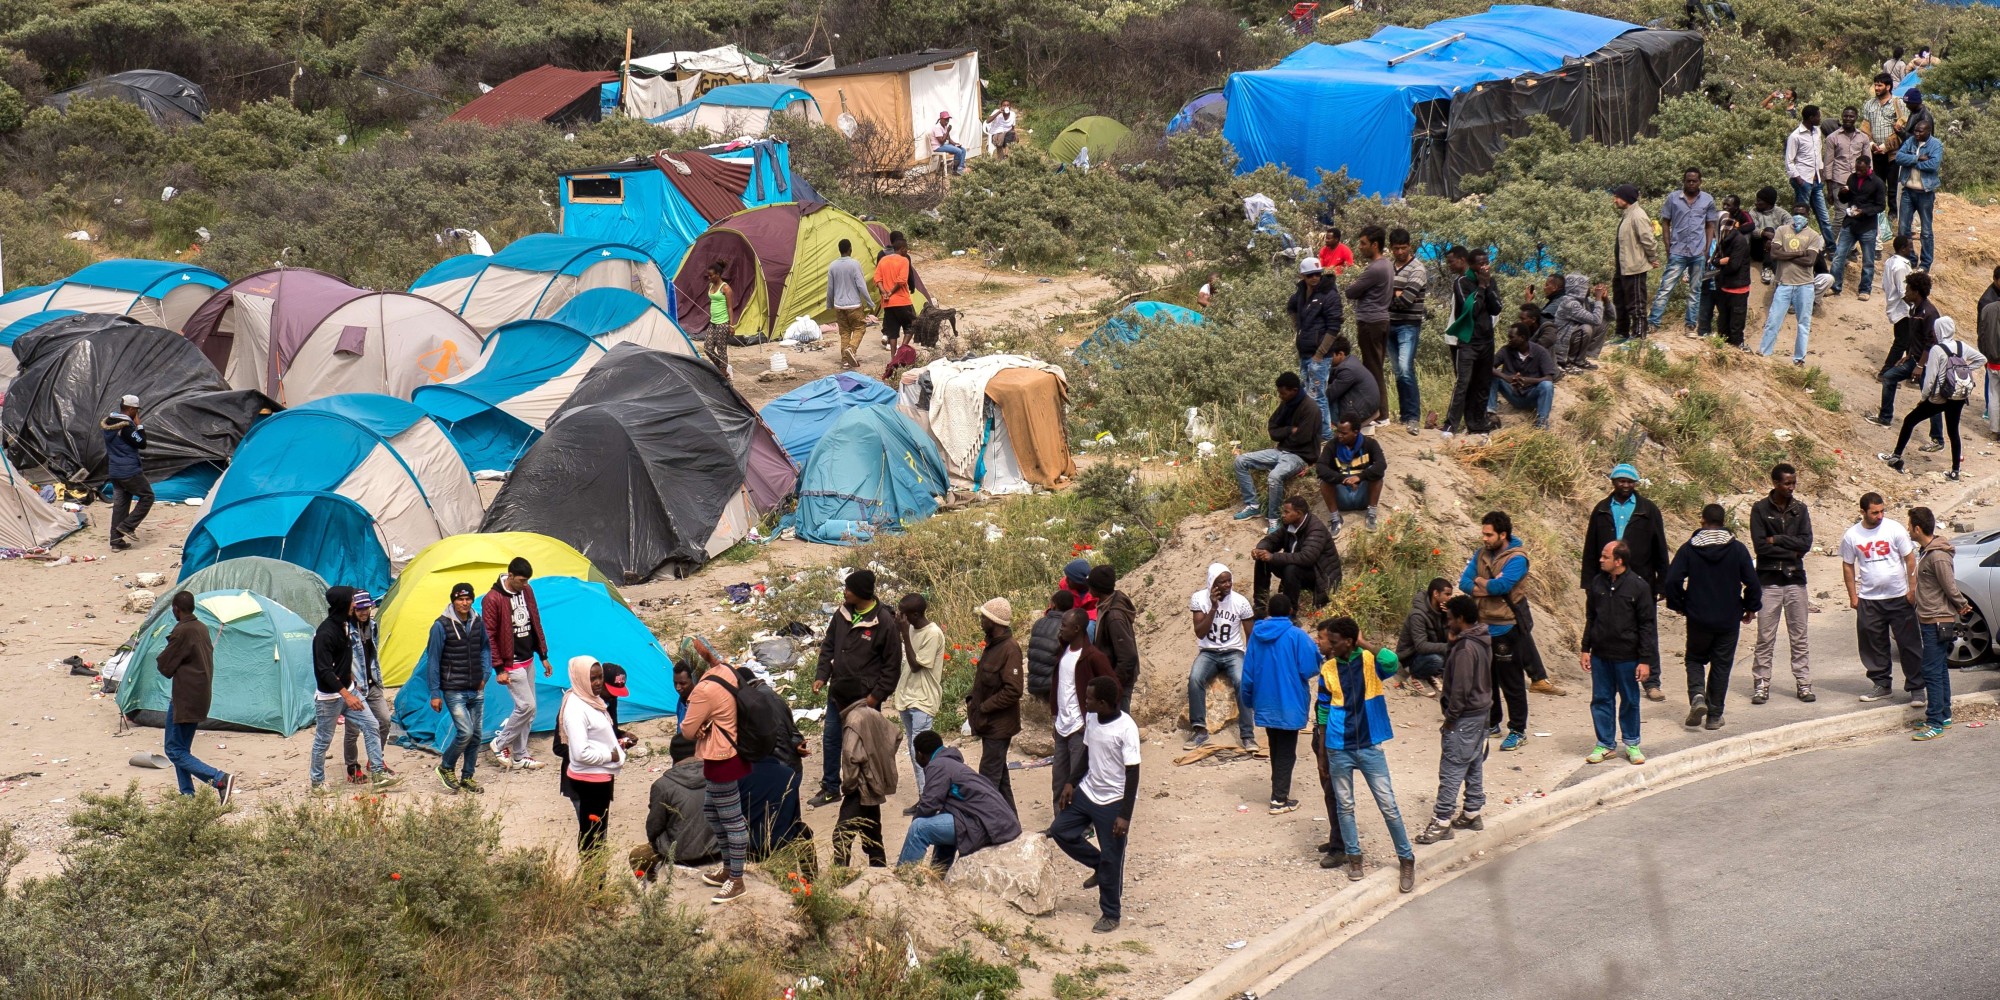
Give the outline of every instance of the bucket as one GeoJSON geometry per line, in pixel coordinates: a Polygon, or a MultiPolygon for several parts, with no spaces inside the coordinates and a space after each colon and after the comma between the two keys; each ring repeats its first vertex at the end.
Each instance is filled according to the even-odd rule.
{"type": "Polygon", "coordinates": [[[770,356],[770,372],[786,372],[790,369],[789,359],[786,353],[782,351],[774,351],[770,356]]]}

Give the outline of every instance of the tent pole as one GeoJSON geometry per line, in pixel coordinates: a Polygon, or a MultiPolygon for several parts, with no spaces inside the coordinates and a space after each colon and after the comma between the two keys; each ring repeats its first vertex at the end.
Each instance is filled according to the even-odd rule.
{"type": "Polygon", "coordinates": [[[1428,53],[1434,52],[1465,38],[1466,32],[1459,32],[1438,41],[1428,44],[1387,60],[1387,66],[1392,68],[1403,62],[1428,53]]]}
{"type": "Polygon", "coordinates": [[[629,89],[630,69],[630,63],[633,41],[633,29],[628,27],[625,43],[624,61],[622,65],[621,86],[619,101],[621,111],[626,104],[629,89]]]}

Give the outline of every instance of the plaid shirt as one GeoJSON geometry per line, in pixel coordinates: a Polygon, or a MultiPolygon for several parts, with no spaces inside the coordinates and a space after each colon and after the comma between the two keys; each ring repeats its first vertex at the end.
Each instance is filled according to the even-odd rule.
{"type": "Polygon", "coordinates": [[[1884,102],[1871,97],[1860,107],[1859,114],[1875,144],[1888,145],[1895,139],[1899,123],[1907,118],[1907,111],[1902,101],[1892,95],[1884,102]]]}

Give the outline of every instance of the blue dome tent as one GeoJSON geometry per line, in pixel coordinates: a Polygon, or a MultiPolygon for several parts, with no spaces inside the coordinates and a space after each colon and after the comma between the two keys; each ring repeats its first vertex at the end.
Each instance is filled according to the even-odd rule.
{"type": "Polygon", "coordinates": [[[440,262],[412,283],[410,291],[453,309],[483,336],[507,322],[549,316],[587,289],[627,289],[663,307],[669,305],[667,282],[659,267],[643,250],[627,244],[545,233],[525,236],[492,255],[464,254],[440,262]]]}
{"type": "Polygon", "coordinates": [[[620,288],[599,288],[582,292],[548,318],[519,320],[501,326],[487,339],[473,368],[444,382],[417,388],[411,399],[442,424],[469,469],[510,471],[593,366],[615,345],[626,342],[687,357],[699,357],[696,346],[657,303],[620,288]]]}
{"type": "Polygon", "coordinates": [[[822,124],[821,111],[812,95],[803,89],[785,84],[763,83],[743,83],[717,87],[663,115],[650,119],[652,124],[677,131],[700,128],[724,138],[746,135],[760,137],[768,133],[772,118],[782,114],[797,116],[815,124],[822,124]]]}
{"type": "Polygon", "coordinates": [[[56,319],[80,313],[96,313],[130,317],[140,324],[180,332],[191,314],[228,281],[211,270],[191,265],[144,259],[115,259],[92,263],[64,279],[45,285],[20,288],[0,297],[0,385],[17,372],[17,361],[5,348],[23,333],[56,319]]]}
{"type": "Polygon", "coordinates": [[[789,392],[765,405],[760,414],[788,455],[801,467],[805,464],[824,434],[847,412],[853,408],[879,404],[894,405],[898,399],[897,391],[868,376],[855,372],[843,372],[817,379],[789,392]]]}
{"type": "Polygon", "coordinates": [[[1142,300],[1128,305],[1107,319],[1077,346],[1075,355],[1081,363],[1090,363],[1091,357],[1116,343],[1136,343],[1148,327],[1163,324],[1179,324],[1200,325],[1206,323],[1203,314],[1174,304],[1148,300],[1142,300]]]}
{"type": "Polygon", "coordinates": [[[801,472],[795,525],[800,539],[831,544],[858,544],[934,514],[949,488],[944,462],[932,438],[892,405],[865,405],[846,410],[819,440],[801,472]]]}
{"type": "Polygon", "coordinates": [[[1167,125],[1166,134],[1173,135],[1188,131],[1203,130],[1221,131],[1226,119],[1227,101],[1222,88],[1214,88],[1202,92],[1187,102],[1167,125]]]}

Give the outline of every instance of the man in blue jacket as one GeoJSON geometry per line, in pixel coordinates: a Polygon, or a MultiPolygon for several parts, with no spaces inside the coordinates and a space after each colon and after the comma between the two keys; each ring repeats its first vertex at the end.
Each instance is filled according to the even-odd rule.
{"type": "Polygon", "coordinates": [[[1921,219],[1922,238],[1920,259],[1916,262],[1918,271],[1929,272],[1933,261],[1933,211],[1941,177],[1942,144],[1932,135],[1931,118],[1916,119],[1913,108],[1911,132],[1894,156],[1898,169],[1898,234],[1909,234],[1913,217],[1921,219]]]}
{"type": "Polygon", "coordinates": [[[1491,511],[1482,518],[1481,542],[1460,577],[1459,589],[1476,601],[1481,622],[1486,625],[1492,644],[1492,674],[1497,695],[1489,712],[1489,736],[1499,736],[1503,702],[1509,730],[1499,749],[1510,753],[1524,744],[1528,711],[1526,665],[1535,658],[1528,607],[1520,592],[1528,576],[1531,563],[1521,542],[1513,536],[1511,517],[1503,511],[1491,511]]]}
{"type": "Polygon", "coordinates": [[[108,462],[108,474],[113,487],[113,501],[109,545],[115,550],[129,549],[136,529],[148,514],[154,501],[154,493],[143,472],[141,453],[147,444],[143,425],[140,421],[139,397],[127,393],[122,397],[120,409],[104,418],[101,425],[108,462]]]}
{"type": "Polygon", "coordinates": [[[1347,852],[1342,859],[1329,854],[1321,862],[1322,868],[1334,868],[1344,861],[1350,880],[1359,881],[1364,873],[1356,825],[1353,771],[1360,770],[1386,823],[1399,859],[1399,889],[1406,894],[1414,889],[1414,851],[1400,815],[1381,744],[1394,738],[1381,682],[1399,671],[1399,657],[1386,648],[1372,652],[1360,648],[1358,624],[1350,617],[1321,620],[1316,637],[1317,650],[1325,654],[1319,700],[1326,714],[1324,734],[1337,806],[1337,823],[1347,852]]]}
{"type": "Polygon", "coordinates": [[[1240,694],[1243,704],[1253,713],[1256,724],[1265,728],[1272,770],[1271,816],[1295,811],[1301,804],[1290,796],[1299,732],[1307,726],[1311,679],[1319,673],[1320,657],[1312,638],[1292,622],[1292,601],[1281,593],[1270,598],[1267,617],[1256,622],[1248,636],[1244,658],[1240,694]]]}
{"type": "Polygon", "coordinates": [[[477,756],[476,747],[481,735],[485,685],[493,670],[490,644],[483,621],[472,613],[475,591],[471,583],[461,582],[453,586],[448,607],[433,624],[422,663],[424,678],[432,695],[431,710],[448,712],[454,731],[435,773],[448,792],[484,793],[474,778],[477,756]],[[454,775],[454,764],[462,759],[462,771],[454,775]]]}
{"type": "Polygon", "coordinates": [[[1755,620],[1764,600],[1750,551],[1724,528],[1725,512],[1720,504],[1709,504],[1701,511],[1702,526],[1675,554],[1664,577],[1665,601],[1669,609],[1686,616],[1686,666],[1690,708],[1684,724],[1688,727],[1702,726],[1710,731],[1722,728],[1724,700],[1742,625],[1755,620]]]}

